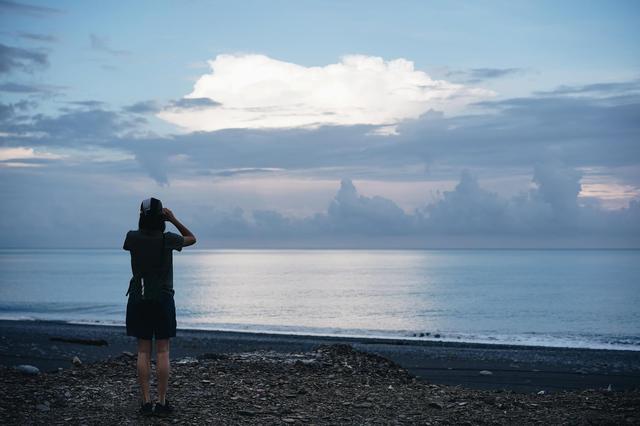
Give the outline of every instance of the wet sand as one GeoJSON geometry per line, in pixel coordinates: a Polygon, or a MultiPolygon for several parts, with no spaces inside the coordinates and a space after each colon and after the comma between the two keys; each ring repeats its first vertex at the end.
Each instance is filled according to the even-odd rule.
{"type": "MultiPolygon", "coordinates": [[[[189,330],[178,330],[178,336],[172,340],[171,356],[174,360],[206,354],[235,354],[244,352],[271,351],[278,353],[296,353],[312,351],[320,345],[347,344],[360,351],[380,355],[395,362],[421,381],[428,383],[459,386],[471,389],[504,390],[526,393],[543,391],[550,393],[565,390],[604,389],[621,390],[640,389],[640,351],[622,351],[493,345],[431,341],[417,341],[361,338],[346,338],[189,330]]],[[[72,357],[77,356],[84,364],[106,360],[120,356],[124,351],[135,352],[135,339],[126,336],[123,327],[96,325],[77,325],[60,322],[22,321],[0,321],[0,364],[9,367],[22,364],[34,365],[44,371],[72,368],[72,357]],[[93,345],[67,341],[94,339],[93,345]],[[101,339],[107,345],[97,345],[101,339]]]]}

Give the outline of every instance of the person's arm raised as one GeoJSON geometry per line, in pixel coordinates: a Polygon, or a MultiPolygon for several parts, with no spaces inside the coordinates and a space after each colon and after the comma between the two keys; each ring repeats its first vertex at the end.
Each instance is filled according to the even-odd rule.
{"type": "Polygon", "coordinates": [[[171,210],[167,208],[163,208],[163,214],[166,220],[173,224],[178,230],[184,238],[184,242],[183,247],[190,246],[196,243],[196,238],[190,230],[185,226],[176,218],[171,210]]]}

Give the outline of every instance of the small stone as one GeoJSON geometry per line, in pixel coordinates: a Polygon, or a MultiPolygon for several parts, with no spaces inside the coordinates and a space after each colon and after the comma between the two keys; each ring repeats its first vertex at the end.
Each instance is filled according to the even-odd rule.
{"type": "Polygon", "coordinates": [[[287,417],[283,418],[282,417],[282,421],[286,423],[295,423],[296,421],[295,419],[291,418],[285,418],[287,417]]]}
{"type": "Polygon", "coordinates": [[[64,394],[64,395],[66,398],[70,398],[71,397],[71,393],[68,391],[67,390],[64,394]]]}
{"type": "Polygon", "coordinates": [[[50,411],[50,408],[48,404],[39,404],[35,406],[37,410],[42,412],[46,412],[50,411]]]}
{"type": "Polygon", "coordinates": [[[135,356],[132,352],[128,351],[123,351],[122,354],[123,355],[127,357],[132,358],[135,356]]]}
{"type": "Polygon", "coordinates": [[[255,416],[256,413],[254,411],[248,410],[238,410],[237,413],[244,416],[255,416]]]}
{"type": "Polygon", "coordinates": [[[431,408],[440,409],[444,408],[443,407],[440,403],[434,402],[429,402],[428,406],[431,408]]]}
{"type": "Polygon", "coordinates": [[[356,408],[369,408],[373,407],[373,404],[369,402],[363,402],[361,403],[357,403],[353,405],[356,408]]]}
{"type": "Polygon", "coordinates": [[[16,370],[23,374],[28,375],[36,375],[40,373],[40,371],[37,367],[30,365],[17,365],[16,370]]]}
{"type": "Polygon", "coordinates": [[[82,362],[78,356],[74,356],[72,360],[72,364],[75,366],[81,366],[82,364],[82,362]]]}
{"type": "Polygon", "coordinates": [[[482,370],[478,373],[481,375],[492,375],[493,373],[491,371],[487,370],[482,370]]]}

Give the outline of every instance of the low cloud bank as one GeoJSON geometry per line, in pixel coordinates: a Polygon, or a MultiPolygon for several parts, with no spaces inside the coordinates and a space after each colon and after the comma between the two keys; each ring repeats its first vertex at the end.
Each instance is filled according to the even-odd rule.
{"type": "MultiPolygon", "coordinates": [[[[303,217],[292,217],[275,210],[220,209],[216,207],[216,200],[199,197],[180,203],[180,216],[198,234],[200,247],[303,247],[415,248],[534,247],[559,248],[640,247],[640,201],[634,199],[626,209],[610,210],[601,209],[596,199],[579,198],[581,173],[556,161],[539,164],[534,170],[531,189],[511,197],[502,197],[483,188],[472,174],[464,172],[454,189],[441,193],[437,201],[408,213],[387,197],[361,195],[351,179],[343,179],[336,194],[324,211],[303,217]]],[[[43,175],[26,175],[19,186],[11,185],[8,181],[0,183],[7,202],[0,205],[0,215],[13,219],[0,223],[3,247],[119,247],[127,227],[134,227],[142,192],[133,189],[105,187],[99,182],[74,182],[73,174],[67,177],[68,181],[52,182],[43,175]],[[42,182],[42,178],[59,188],[54,195],[42,182]],[[28,196],[22,185],[31,189],[28,196]]]]}
{"type": "Polygon", "coordinates": [[[405,212],[390,199],[377,196],[369,197],[360,194],[350,179],[342,180],[340,188],[325,212],[302,218],[291,218],[271,210],[258,210],[247,213],[241,209],[211,212],[200,219],[207,223],[207,236],[213,240],[253,242],[249,245],[287,245],[288,240],[292,245],[325,246],[393,246],[424,247],[441,246],[472,247],[487,246],[532,247],[545,246],[592,247],[605,246],[640,247],[640,201],[634,199],[627,208],[612,211],[601,209],[595,200],[578,200],[581,174],[571,168],[552,162],[539,165],[535,169],[530,190],[509,198],[504,198],[482,188],[477,179],[465,171],[455,189],[442,193],[439,200],[411,213],[405,212]]]}

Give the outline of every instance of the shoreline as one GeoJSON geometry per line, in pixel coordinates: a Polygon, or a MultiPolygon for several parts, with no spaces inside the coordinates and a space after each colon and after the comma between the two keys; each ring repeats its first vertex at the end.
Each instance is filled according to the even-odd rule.
{"type": "MultiPolygon", "coordinates": [[[[614,390],[640,389],[640,351],[593,349],[454,342],[429,340],[387,339],[365,337],[323,336],[235,331],[218,331],[191,329],[179,329],[176,338],[172,339],[171,356],[173,360],[210,354],[228,354],[261,351],[272,351],[278,353],[297,353],[308,352],[321,345],[346,344],[361,351],[382,356],[397,363],[416,377],[431,383],[454,385],[477,389],[502,389],[525,393],[543,391],[550,392],[573,389],[603,389],[609,386],[614,390]]],[[[0,320],[0,364],[9,367],[21,364],[34,365],[44,371],[72,367],[71,360],[76,355],[85,363],[99,362],[121,355],[124,351],[135,352],[135,339],[125,336],[124,326],[96,324],[87,325],[53,321],[38,321],[0,320]],[[106,346],[94,346],[50,340],[51,338],[98,339],[106,341],[106,346]]]]}
{"type": "MultiPolygon", "coordinates": [[[[269,330],[255,330],[232,328],[218,328],[192,327],[188,325],[184,327],[178,327],[178,332],[233,333],[242,335],[277,336],[293,336],[302,338],[340,340],[403,345],[421,345],[444,344],[453,346],[460,345],[464,347],[471,346],[485,348],[512,349],[540,349],[595,350],[633,352],[640,354],[640,346],[625,347],[624,345],[604,344],[598,344],[598,346],[573,346],[558,344],[512,343],[496,340],[490,342],[483,340],[466,340],[459,338],[448,337],[447,333],[441,332],[424,333],[425,337],[418,337],[418,333],[414,333],[414,336],[401,336],[368,334],[339,334],[321,333],[269,330]],[[440,337],[429,337],[429,334],[440,337]]],[[[49,323],[56,323],[68,325],[74,325],[104,327],[125,328],[125,323],[72,320],[43,319],[27,317],[16,318],[0,317],[0,322],[49,323]]]]}

